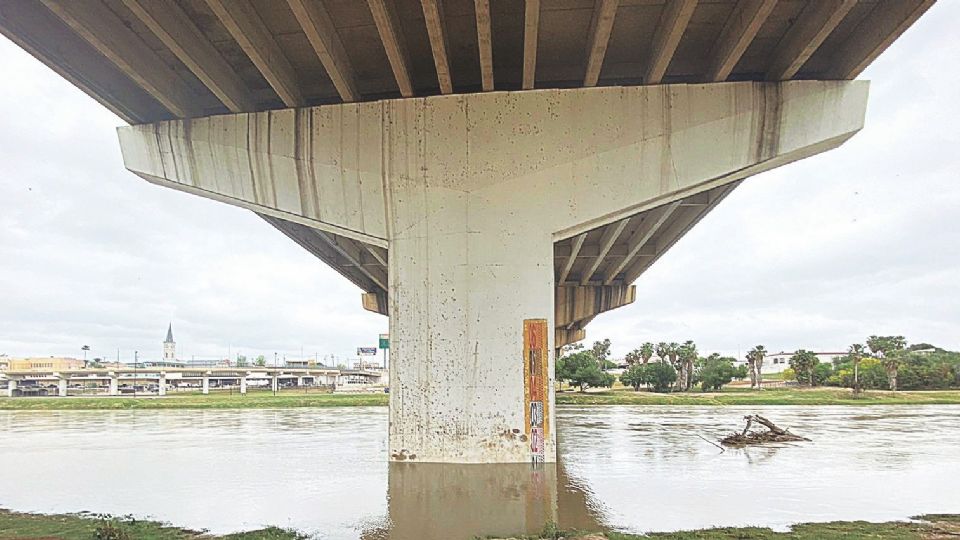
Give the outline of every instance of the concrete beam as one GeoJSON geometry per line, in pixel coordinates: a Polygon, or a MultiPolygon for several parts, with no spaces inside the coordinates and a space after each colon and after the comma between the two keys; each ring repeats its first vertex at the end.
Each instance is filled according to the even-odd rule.
{"type": "Polygon", "coordinates": [[[493,91],[494,87],[494,78],[492,44],[492,38],[491,21],[489,0],[474,0],[476,19],[476,23],[478,38],[478,51],[480,64],[482,85],[483,91],[493,91]]]}
{"type": "Polygon", "coordinates": [[[190,17],[175,3],[160,3],[153,0],[122,0],[123,4],[189,69],[195,74],[216,97],[232,112],[254,111],[255,102],[250,90],[212,44],[195,25],[190,17]]]}
{"type": "Polygon", "coordinates": [[[421,0],[421,4],[427,29],[435,67],[439,86],[441,93],[448,94],[452,92],[452,83],[450,65],[448,55],[448,42],[444,23],[443,6],[438,0],[421,0]]]}
{"type": "Polygon", "coordinates": [[[589,87],[597,84],[602,67],[618,6],[620,0],[596,0],[590,30],[588,35],[587,66],[583,85],[589,87]]]}
{"type": "Polygon", "coordinates": [[[118,67],[62,22],[48,9],[39,2],[0,2],[0,32],[126,122],[132,124],[144,123],[148,121],[173,118],[169,111],[134,81],[127,77],[118,67]]]}
{"type": "Polygon", "coordinates": [[[878,2],[870,13],[850,35],[847,40],[836,53],[835,67],[825,74],[827,78],[842,79],[852,79],[856,77],[934,4],[936,0],[900,0],[893,2],[878,2]]]}
{"type": "Polygon", "coordinates": [[[560,286],[556,287],[555,306],[555,328],[561,328],[572,329],[576,323],[592,319],[601,313],[633,303],[636,295],[635,286],[631,285],[624,286],[588,286],[570,287],[560,286]]]}
{"type": "Polygon", "coordinates": [[[559,350],[561,348],[567,345],[586,339],[586,331],[582,328],[571,329],[559,328],[555,328],[555,349],[559,350]]]}
{"type": "Polygon", "coordinates": [[[287,107],[299,107],[305,103],[297,82],[295,73],[289,61],[283,53],[270,31],[257,14],[249,0],[206,0],[207,5],[214,13],[261,73],[287,107]]]}
{"type": "Polygon", "coordinates": [[[649,215],[644,217],[642,224],[631,236],[627,243],[627,252],[619,263],[612,265],[608,270],[604,278],[604,285],[610,285],[616,277],[640,252],[644,245],[657,233],[660,228],[673,214],[680,205],[680,202],[675,202],[658,209],[651,211],[649,215]]]}
{"type": "Polygon", "coordinates": [[[126,168],[150,182],[246,208],[262,214],[386,248],[385,204],[382,177],[382,106],[378,103],[362,103],[343,106],[291,109],[246,115],[227,115],[119,128],[126,168]]]}
{"type": "Polygon", "coordinates": [[[540,0],[525,0],[523,55],[522,88],[525,90],[533,89],[535,86],[540,14],[540,0]]]}
{"type": "Polygon", "coordinates": [[[808,3],[786,34],[779,45],[767,71],[766,79],[774,81],[792,79],[800,69],[858,2],[854,0],[822,0],[808,3]]]}
{"type": "Polygon", "coordinates": [[[405,42],[403,38],[400,24],[392,1],[386,0],[366,0],[372,14],[399,89],[402,97],[410,97],[414,95],[409,68],[409,59],[405,42]]]}
{"type": "Polygon", "coordinates": [[[777,0],[739,0],[728,19],[714,48],[712,62],[707,76],[710,81],[720,82],[725,81],[776,5],[777,0]]]}
{"type": "Polygon", "coordinates": [[[587,237],[587,233],[582,233],[574,238],[571,243],[571,252],[566,256],[566,260],[560,273],[557,278],[557,283],[561,284],[565,282],[580,252],[587,237]]]}
{"type": "Polygon", "coordinates": [[[199,115],[203,112],[197,104],[200,100],[136,33],[128,27],[101,0],[40,0],[46,6],[100,53],[109,59],[128,77],[136,82],[154,98],[176,116],[187,117],[199,115]]]}
{"type": "Polygon", "coordinates": [[[697,5],[698,0],[675,0],[665,4],[654,36],[651,48],[651,54],[643,80],[645,84],[660,84],[679,43],[682,36],[697,5]]]}
{"type": "Polygon", "coordinates": [[[361,98],[356,86],[355,75],[346,52],[331,18],[322,2],[311,2],[307,0],[286,0],[289,6],[311,45],[313,49],[344,102],[355,102],[361,98]]]}
{"type": "Polygon", "coordinates": [[[581,285],[586,285],[598,268],[613,245],[619,238],[622,232],[629,222],[630,218],[628,217],[606,227],[601,237],[599,244],[599,252],[596,258],[586,268],[581,275],[581,285]]]}

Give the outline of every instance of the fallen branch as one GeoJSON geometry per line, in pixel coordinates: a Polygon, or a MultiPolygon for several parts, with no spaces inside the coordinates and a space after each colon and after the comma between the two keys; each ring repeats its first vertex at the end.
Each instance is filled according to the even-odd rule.
{"type": "Polygon", "coordinates": [[[746,425],[742,432],[738,433],[734,433],[720,440],[720,443],[725,446],[738,447],[775,442],[783,442],[810,441],[810,439],[792,434],[787,430],[780,428],[769,420],[759,415],[754,414],[745,416],[746,425]],[[760,424],[766,428],[766,431],[750,431],[753,422],[760,424]]]}
{"type": "Polygon", "coordinates": [[[725,448],[722,446],[698,434],[697,436],[703,440],[715,446],[721,450],[721,453],[725,452],[725,448]]]}

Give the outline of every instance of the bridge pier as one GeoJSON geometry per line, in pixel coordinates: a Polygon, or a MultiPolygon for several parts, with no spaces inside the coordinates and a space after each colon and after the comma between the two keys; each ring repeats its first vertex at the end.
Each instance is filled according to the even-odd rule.
{"type": "Polygon", "coordinates": [[[161,373],[158,379],[158,396],[166,396],[166,374],[161,373]]]}
{"type": "Polygon", "coordinates": [[[246,394],[247,392],[247,379],[245,376],[240,378],[240,394],[246,394]]]}
{"type": "Polygon", "coordinates": [[[555,347],[584,337],[583,326],[598,313],[633,301],[632,281],[678,237],[656,236],[656,223],[677,210],[669,230],[681,235],[712,205],[744,178],[839,146],[862,128],[868,85],[862,81],[793,81],[778,83],[753,82],[501,92],[356,103],[162,122],[120,128],[119,135],[126,168],[151,182],[253,210],[365,289],[364,308],[389,315],[391,340],[389,445],[391,460],[441,462],[548,462],[556,460],[553,382],[555,347]],[[555,244],[589,236],[603,254],[575,281],[555,269],[555,244]],[[626,249],[638,262],[605,256],[620,234],[628,235],[626,249]],[[641,250],[649,240],[657,252],[641,250]]]}
{"type": "Polygon", "coordinates": [[[6,393],[8,397],[14,398],[17,387],[17,381],[13,379],[9,379],[7,385],[6,393]]]}
{"type": "Polygon", "coordinates": [[[108,394],[111,396],[119,396],[119,376],[111,376],[109,380],[109,389],[108,394]]]}
{"type": "Polygon", "coordinates": [[[68,382],[66,378],[60,378],[57,385],[58,389],[58,397],[66,397],[68,389],[68,382]]]}
{"type": "Polygon", "coordinates": [[[204,376],[202,379],[202,394],[204,395],[208,395],[209,393],[209,386],[210,380],[209,376],[204,376]]]}

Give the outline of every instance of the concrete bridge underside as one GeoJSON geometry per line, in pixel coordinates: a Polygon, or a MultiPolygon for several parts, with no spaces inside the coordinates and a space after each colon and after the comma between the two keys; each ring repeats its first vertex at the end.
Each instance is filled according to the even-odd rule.
{"type": "Polygon", "coordinates": [[[862,128],[868,83],[851,81],[934,3],[930,0],[703,0],[532,0],[492,3],[485,0],[293,0],[265,3],[242,0],[11,0],[0,4],[0,31],[133,125],[118,130],[126,167],[149,182],[250,209],[361,288],[364,308],[389,316],[392,341],[390,451],[394,460],[472,462],[553,461],[555,456],[553,373],[556,348],[584,338],[584,327],[600,313],[634,302],[634,281],[746,177],[837,147],[862,128]]]}

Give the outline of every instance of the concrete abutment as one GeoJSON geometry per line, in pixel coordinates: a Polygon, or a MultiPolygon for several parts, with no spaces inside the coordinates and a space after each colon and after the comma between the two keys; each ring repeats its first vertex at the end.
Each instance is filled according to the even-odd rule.
{"type": "Polygon", "coordinates": [[[121,128],[119,132],[126,168],[151,182],[253,210],[274,222],[290,222],[286,234],[365,289],[364,307],[390,316],[390,453],[393,460],[441,462],[555,461],[553,377],[556,347],[583,338],[583,326],[600,312],[633,302],[633,271],[624,264],[626,278],[614,283],[615,271],[600,283],[557,284],[554,243],[839,146],[862,127],[868,84],[860,81],[793,81],[781,83],[732,83],[503,92],[380,101],[203,118],[121,128]]]}

